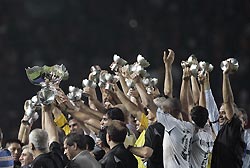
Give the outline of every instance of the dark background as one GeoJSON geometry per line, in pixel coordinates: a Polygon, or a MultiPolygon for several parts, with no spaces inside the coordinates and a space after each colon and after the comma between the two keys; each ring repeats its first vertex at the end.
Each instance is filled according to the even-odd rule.
{"type": "Polygon", "coordinates": [[[65,64],[70,74],[69,80],[61,82],[61,87],[67,92],[67,86],[72,85],[81,87],[81,80],[86,78],[91,65],[99,64],[103,69],[109,69],[114,54],[116,53],[131,63],[135,62],[137,54],[142,54],[152,65],[147,69],[153,77],[159,78],[159,89],[163,90],[164,67],[162,61],[162,51],[171,48],[175,51],[176,57],[173,69],[174,81],[174,94],[178,97],[182,71],[180,64],[181,60],[186,60],[190,54],[195,54],[199,60],[206,60],[214,65],[214,69],[210,76],[212,89],[218,105],[221,103],[221,89],[222,73],[219,66],[221,61],[231,57],[237,58],[240,64],[240,70],[231,77],[232,85],[236,103],[249,111],[249,67],[250,61],[249,57],[250,51],[250,0],[209,0],[205,1],[197,0],[111,0],[105,1],[89,0],[0,0],[0,73],[1,80],[0,91],[1,95],[0,102],[1,111],[0,116],[0,126],[4,129],[5,139],[17,136],[18,129],[23,112],[23,104],[26,99],[30,99],[40,88],[31,84],[25,74],[25,68],[37,65],[44,65],[65,64]]]}

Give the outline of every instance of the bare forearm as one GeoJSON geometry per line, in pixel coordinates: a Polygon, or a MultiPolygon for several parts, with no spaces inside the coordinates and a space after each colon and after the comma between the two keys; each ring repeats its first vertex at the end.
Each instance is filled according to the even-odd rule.
{"type": "Polygon", "coordinates": [[[173,96],[172,94],[173,90],[173,86],[172,71],[172,65],[169,65],[165,64],[165,72],[164,87],[164,94],[167,96],[172,98],[173,96]]]}
{"type": "Polygon", "coordinates": [[[204,91],[205,87],[204,89],[204,84],[199,85],[201,86],[200,96],[199,105],[206,108],[206,103],[205,90],[204,91]]]}
{"type": "Polygon", "coordinates": [[[116,93],[118,98],[120,99],[122,103],[125,107],[131,114],[135,116],[140,120],[140,113],[141,113],[137,106],[132,102],[129,100],[127,96],[125,96],[125,95],[118,87],[116,93]]]}
{"type": "Polygon", "coordinates": [[[134,154],[142,158],[148,158],[152,156],[153,151],[154,150],[148,147],[130,147],[129,150],[134,154]]]}
{"type": "Polygon", "coordinates": [[[119,75],[119,80],[124,94],[125,93],[126,94],[127,93],[129,89],[125,81],[125,79],[120,73],[119,75]]]}
{"type": "Polygon", "coordinates": [[[186,112],[188,112],[188,93],[187,95],[188,83],[190,81],[184,80],[182,80],[181,88],[180,93],[180,99],[182,107],[182,110],[186,112]]]}
{"type": "Polygon", "coordinates": [[[42,112],[44,115],[44,124],[45,122],[44,129],[48,132],[49,142],[50,140],[49,144],[50,143],[54,141],[58,142],[59,140],[58,134],[55,123],[54,122],[52,117],[52,113],[51,108],[53,107],[45,107],[47,108],[43,108],[42,112]]]}
{"type": "Polygon", "coordinates": [[[223,95],[223,100],[225,108],[226,115],[229,120],[233,117],[234,112],[233,110],[233,106],[234,100],[232,91],[230,83],[228,74],[223,74],[223,85],[222,89],[223,95]]]}
{"type": "Polygon", "coordinates": [[[199,86],[197,81],[195,77],[191,76],[192,91],[193,95],[194,104],[197,105],[199,104],[200,92],[199,86]]]}
{"type": "Polygon", "coordinates": [[[101,113],[104,114],[106,110],[106,109],[101,102],[97,99],[89,99],[90,103],[89,104],[93,103],[94,107],[101,113]]]}

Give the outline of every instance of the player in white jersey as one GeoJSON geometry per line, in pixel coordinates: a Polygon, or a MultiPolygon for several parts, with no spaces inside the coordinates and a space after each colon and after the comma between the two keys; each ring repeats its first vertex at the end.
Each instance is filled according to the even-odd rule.
{"type": "Polygon", "coordinates": [[[206,108],[200,106],[196,106],[192,109],[190,114],[191,118],[194,123],[183,121],[177,118],[178,111],[180,111],[180,106],[178,100],[173,98],[169,98],[164,101],[156,102],[159,107],[156,114],[158,122],[162,123],[165,127],[165,132],[163,142],[163,148],[164,168],[173,167],[183,168],[194,167],[206,167],[208,159],[208,155],[212,150],[213,140],[211,131],[210,127],[203,128],[207,122],[208,118],[208,113],[206,108]]]}
{"type": "Polygon", "coordinates": [[[250,129],[245,129],[244,134],[244,141],[245,141],[247,146],[243,157],[243,164],[242,168],[250,168],[250,129]]]}
{"type": "Polygon", "coordinates": [[[193,136],[191,148],[191,153],[190,160],[191,168],[205,168],[207,167],[208,159],[209,154],[212,153],[213,144],[214,140],[212,136],[212,132],[211,127],[207,124],[208,114],[208,110],[205,108],[201,106],[195,106],[191,111],[191,117],[195,124],[195,128],[196,128],[193,136]]]}
{"type": "Polygon", "coordinates": [[[174,168],[172,167],[180,168],[178,167],[184,168],[189,168],[190,150],[191,142],[193,135],[194,130],[194,126],[189,122],[182,121],[175,118],[171,115],[169,113],[165,113],[159,108],[158,107],[157,114],[157,121],[163,124],[165,128],[165,130],[163,142],[163,152],[164,168],[174,168]]]}

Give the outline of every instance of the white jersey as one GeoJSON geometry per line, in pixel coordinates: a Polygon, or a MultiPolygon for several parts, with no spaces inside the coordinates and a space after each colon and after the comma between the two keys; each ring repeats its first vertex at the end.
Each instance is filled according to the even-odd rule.
{"type": "Polygon", "coordinates": [[[165,131],[163,141],[163,156],[164,168],[186,168],[190,167],[190,149],[194,130],[194,126],[189,122],[181,121],[175,118],[171,115],[167,113],[165,113],[158,108],[157,113],[157,121],[164,125],[165,129],[165,131]]]}
{"type": "Polygon", "coordinates": [[[192,140],[191,151],[191,155],[190,160],[191,168],[206,168],[207,166],[209,153],[212,153],[213,143],[214,141],[212,135],[212,131],[209,125],[206,125],[205,128],[201,129],[198,130],[197,133],[195,133],[192,140]]]}
{"type": "Polygon", "coordinates": [[[246,144],[246,150],[243,157],[243,164],[242,168],[250,168],[250,129],[246,129],[244,132],[244,141],[246,144]]]}

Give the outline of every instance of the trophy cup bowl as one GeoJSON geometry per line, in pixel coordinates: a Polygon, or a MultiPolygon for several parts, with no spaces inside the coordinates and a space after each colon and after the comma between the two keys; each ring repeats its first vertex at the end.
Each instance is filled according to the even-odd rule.
{"type": "Polygon", "coordinates": [[[213,70],[214,66],[211,64],[209,64],[207,68],[208,68],[208,72],[211,72],[213,70]]]}
{"type": "Polygon", "coordinates": [[[86,79],[85,78],[82,82],[82,86],[83,88],[87,87],[96,88],[96,83],[93,81],[86,79]]]}
{"type": "Polygon", "coordinates": [[[99,65],[95,65],[91,66],[90,70],[94,76],[95,75],[100,74],[101,69],[99,65]]]}
{"type": "Polygon", "coordinates": [[[229,62],[227,61],[222,61],[220,65],[220,66],[223,72],[224,71],[225,71],[229,65],[229,62]]]}
{"type": "Polygon", "coordinates": [[[143,78],[142,80],[143,84],[147,87],[153,87],[157,85],[158,81],[158,79],[156,78],[143,78]]]}
{"type": "Polygon", "coordinates": [[[239,65],[238,61],[234,58],[228,58],[228,59],[221,62],[220,66],[223,71],[225,71],[230,64],[231,64],[230,71],[230,73],[236,73],[234,72],[238,71],[239,65]]]}
{"type": "Polygon", "coordinates": [[[156,86],[158,82],[158,79],[156,78],[151,78],[151,80],[152,86],[156,86]]]}
{"type": "Polygon", "coordinates": [[[187,61],[181,61],[181,66],[183,69],[187,67],[189,67],[189,65],[187,61]]]}
{"type": "Polygon", "coordinates": [[[150,65],[148,61],[141,55],[139,54],[137,57],[137,61],[139,64],[140,65],[145,68],[149,66],[150,65]]]}
{"type": "Polygon", "coordinates": [[[99,82],[99,78],[101,70],[100,66],[98,65],[95,65],[91,66],[90,70],[92,75],[90,76],[91,78],[89,79],[97,83],[99,82]]]}
{"type": "Polygon", "coordinates": [[[113,59],[113,61],[117,63],[118,65],[123,66],[128,63],[127,62],[127,61],[123,59],[119,56],[116,54],[114,54],[113,59]]]}
{"type": "Polygon", "coordinates": [[[34,67],[29,68],[31,67],[29,67],[25,69],[26,73],[27,76],[30,82],[35,85],[41,85],[42,82],[46,82],[45,81],[43,73],[43,68],[38,66],[34,66],[34,67]]]}
{"type": "Polygon", "coordinates": [[[200,72],[199,73],[200,75],[205,77],[206,76],[206,72],[211,72],[213,69],[213,65],[209,63],[204,61],[200,61],[199,64],[199,70],[200,72]]]}
{"type": "Polygon", "coordinates": [[[112,80],[112,75],[108,73],[107,72],[104,76],[106,81],[108,81],[112,80]]]}
{"type": "Polygon", "coordinates": [[[150,82],[149,78],[144,78],[143,77],[142,82],[145,86],[148,86],[150,82]]]}
{"type": "Polygon", "coordinates": [[[191,57],[190,55],[187,61],[187,62],[191,67],[192,64],[196,64],[197,66],[198,62],[198,61],[196,57],[194,57],[196,56],[192,54],[191,57]]]}
{"type": "Polygon", "coordinates": [[[61,65],[57,65],[49,66],[44,65],[43,67],[35,66],[31,68],[29,66],[26,70],[26,74],[31,83],[35,85],[39,85],[42,87],[40,91],[37,94],[38,102],[47,105],[53,102],[56,94],[57,93],[55,88],[58,87],[59,83],[63,80],[69,79],[68,78],[69,74],[66,68],[62,63],[61,65]]]}
{"type": "Polygon", "coordinates": [[[233,73],[237,71],[238,71],[239,65],[238,61],[234,58],[231,58],[227,59],[230,63],[231,64],[232,64],[231,68],[232,67],[230,72],[233,73]]]}
{"type": "Polygon", "coordinates": [[[73,101],[81,100],[82,95],[83,91],[82,90],[78,88],[73,86],[69,86],[69,93],[67,95],[68,98],[73,101]]]}
{"type": "Polygon", "coordinates": [[[118,71],[119,66],[117,62],[113,62],[110,66],[110,69],[113,71],[118,71]]]}

